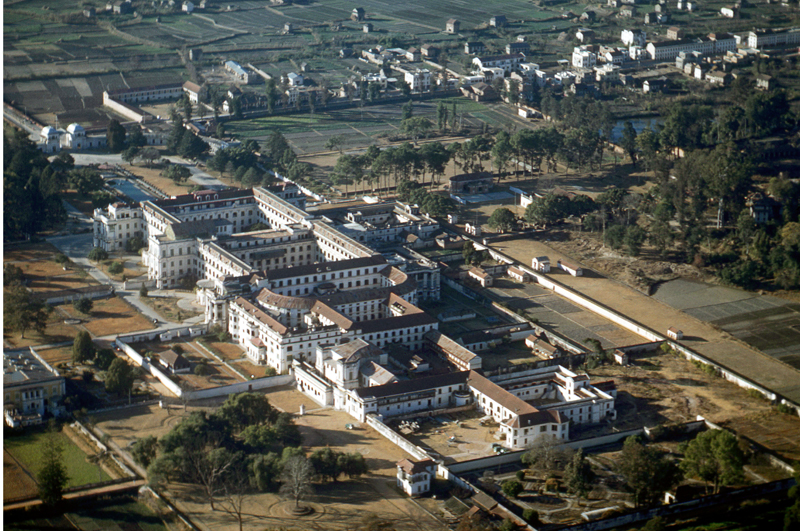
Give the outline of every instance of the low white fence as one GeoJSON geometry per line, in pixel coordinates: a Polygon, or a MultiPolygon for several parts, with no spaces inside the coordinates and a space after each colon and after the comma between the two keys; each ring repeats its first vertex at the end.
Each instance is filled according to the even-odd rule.
{"type": "Polygon", "coordinates": [[[411,455],[416,459],[421,460],[432,458],[427,453],[388,427],[379,419],[374,415],[371,414],[366,417],[367,424],[372,427],[382,435],[388,439],[393,443],[411,455]]]}
{"type": "Polygon", "coordinates": [[[88,437],[96,446],[100,452],[105,452],[126,475],[130,477],[137,477],[137,475],[113,453],[109,451],[108,447],[103,443],[88,429],[81,423],[79,421],[75,421],[70,426],[78,430],[88,437]]]}
{"type": "Polygon", "coordinates": [[[260,378],[228,385],[199,390],[188,391],[183,389],[164,372],[158,367],[152,364],[125,341],[129,336],[119,336],[116,343],[128,357],[159,380],[164,386],[178,398],[184,397],[188,400],[196,400],[246,392],[291,384],[295,381],[294,374],[282,375],[260,378]]]}

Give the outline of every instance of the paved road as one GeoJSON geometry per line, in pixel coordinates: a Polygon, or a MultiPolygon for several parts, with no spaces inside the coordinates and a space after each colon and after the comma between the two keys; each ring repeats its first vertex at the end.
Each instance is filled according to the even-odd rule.
{"type": "MultiPolygon", "coordinates": [[[[186,166],[192,174],[189,180],[201,186],[208,187],[226,187],[227,185],[200,169],[196,167],[191,163],[179,157],[171,156],[161,157],[166,158],[175,164],[180,164],[186,166]]],[[[125,164],[120,154],[98,154],[74,153],[73,156],[76,165],[102,164],[117,165],[121,165],[125,164]]]]}

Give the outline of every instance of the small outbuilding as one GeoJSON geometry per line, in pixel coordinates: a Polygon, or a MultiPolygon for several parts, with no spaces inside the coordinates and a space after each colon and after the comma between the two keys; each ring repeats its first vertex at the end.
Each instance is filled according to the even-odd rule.
{"type": "Polygon", "coordinates": [[[531,277],[527,272],[515,266],[509,266],[507,270],[507,275],[511,278],[520,282],[528,282],[531,277]]]}
{"type": "Polygon", "coordinates": [[[678,329],[675,327],[670,327],[667,332],[667,336],[671,339],[676,340],[682,340],[683,338],[683,334],[682,330],[678,329]]]}
{"type": "Polygon", "coordinates": [[[159,354],[159,363],[168,370],[173,373],[182,373],[189,372],[191,366],[189,362],[180,354],[171,349],[159,354]]]}
{"type": "Polygon", "coordinates": [[[493,277],[488,273],[481,268],[477,267],[473,267],[469,270],[468,275],[469,277],[475,280],[483,287],[489,287],[493,285],[493,277]]]}
{"type": "Polygon", "coordinates": [[[549,257],[545,256],[540,256],[532,258],[532,268],[537,271],[540,271],[544,273],[550,273],[550,261],[549,257]]]}
{"type": "Polygon", "coordinates": [[[577,277],[579,276],[583,276],[583,269],[579,266],[559,259],[558,264],[559,268],[573,276],[577,277]]]}

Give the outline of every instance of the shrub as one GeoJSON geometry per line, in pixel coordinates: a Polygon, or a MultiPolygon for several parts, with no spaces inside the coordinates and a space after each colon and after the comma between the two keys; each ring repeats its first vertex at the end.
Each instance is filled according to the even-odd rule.
{"type": "Polygon", "coordinates": [[[783,403],[780,403],[775,406],[776,410],[781,413],[791,415],[796,415],[796,411],[792,407],[787,405],[783,403]]]}
{"type": "Polygon", "coordinates": [[[524,470],[520,470],[515,473],[516,477],[520,482],[525,480],[525,472],[524,470]]]}
{"type": "Polygon", "coordinates": [[[58,253],[53,256],[53,260],[57,263],[62,265],[70,262],[69,258],[65,255],[61,253],[58,253]]]}
{"type": "Polygon", "coordinates": [[[207,360],[203,359],[195,366],[194,370],[194,374],[198,376],[205,376],[209,373],[209,369],[207,360]]]}
{"type": "Polygon", "coordinates": [[[522,518],[529,524],[534,526],[539,524],[539,518],[538,513],[536,510],[528,508],[524,510],[522,514],[522,518]]]}
{"type": "Polygon", "coordinates": [[[116,261],[111,263],[108,267],[108,272],[112,274],[120,274],[124,271],[124,267],[122,263],[116,261]]]}
{"type": "Polygon", "coordinates": [[[93,306],[93,300],[88,298],[80,298],[73,301],[72,305],[75,310],[86,315],[90,314],[92,310],[93,306]]]}
{"type": "Polygon", "coordinates": [[[747,394],[752,398],[764,400],[767,400],[767,397],[759,391],[755,389],[751,388],[747,390],[747,394]]]}
{"type": "Polygon", "coordinates": [[[140,289],[139,292],[139,296],[142,297],[148,297],[148,291],[147,287],[143,284],[140,289]]]}
{"type": "Polygon", "coordinates": [[[228,332],[223,330],[217,334],[217,340],[220,342],[226,342],[230,340],[231,336],[228,332]]]}
{"type": "Polygon", "coordinates": [[[265,376],[269,377],[276,376],[277,372],[275,368],[270,366],[267,366],[265,370],[265,376]]]}
{"type": "Polygon", "coordinates": [[[510,498],[515,498],[524,491],[523,485],[519,481],[513,480],[503,482],[501,487],[504,494],[510,498]]]}

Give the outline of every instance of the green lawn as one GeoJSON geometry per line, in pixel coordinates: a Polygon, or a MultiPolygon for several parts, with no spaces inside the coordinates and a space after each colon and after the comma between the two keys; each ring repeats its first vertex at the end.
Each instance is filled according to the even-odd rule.
{"type": "Polygon", "coordinates": [[[7,518],[3,527],[4,531],[28,531],[34,529],[78,529],[86,531],[104,530],[111,531],[169,531],[161,519],[142,503],[137,502],[134,498],[128,496],[109,500],[95,501],[86,507],[71,511],[60,517],[44,518],[34,518],[29,520],[9,523],[7,518]]]}
{"type": "MultiPolygon", "coordinates": [[[[87,455],[79,448],[63,433],[57,433],[58,439],[63,446],[64,450],[63,456],[69,478],[68,487],[74,487],[86,484],[106,481],[113,479],[97,465],[87,461],[87,455]]],[[[41,459],[45,437],[45,432],[37,431],[17,437],[4,438],[4,447],[17,459],[36,477],[42,465],[41,459]]]]}

